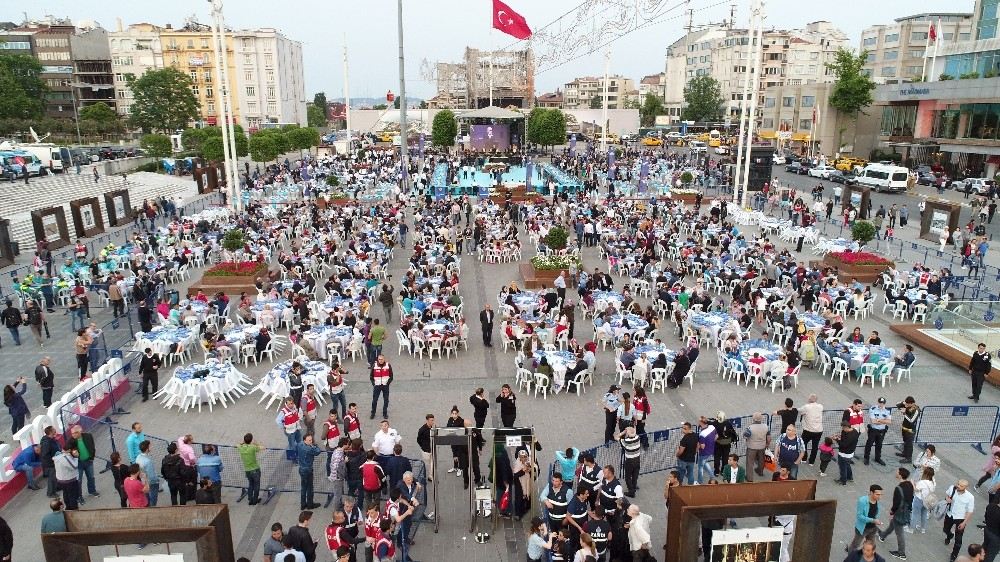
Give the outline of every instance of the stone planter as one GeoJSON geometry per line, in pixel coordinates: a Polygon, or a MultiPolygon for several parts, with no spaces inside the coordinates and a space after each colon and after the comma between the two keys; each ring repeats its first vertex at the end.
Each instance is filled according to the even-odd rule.
{"type": "MultiPolygon", "coordinates": [[[[691,193],[675,193],[671,192],[670,199],[674,201],[692,205],[696,203],[697,194],[691,193]]],[[[703,197],[703,203],[706,203],[705,199],[703,197]]]]}
{"type": "Polygon", "coordinates": [[[257,293],[255,284],[258,277],[266,279],[269,271],[265,268],[255,275],[207,276],[202,276],[202,278],[194,282],[187,290],[188,297],[195,295],[199,289],[203,290],[205,294],[211,296],[220,291],[231,297],[238,296],[244,291],[251,295],[255,295],[257,293]]]}
{"type": "Polygon", "coordinates": [[[839,272],[839,280],[843,283],[848,283],[855,278],[860,282],[866,284],[873,283],[887,267],[894,267],[894,262],[889,262],[884,264],[874,265],[866,265],[845,263],[836,254],[827,254],[822,261],[822,265],[830,267],[837,267],[839,272]]]}
{"type": "MultiPolygon", "coordinates": [[[[529,262],[519,264],[519,268],[521,275],[524,289],[540,289],[543,285],[550,288],[554,287],[554,281],[562,270],[538,270],[529,262]]],[[[581,264],[578,269],[582,271],[584,266],[581,264]]],[[[568,278],[566,283],[570,284],[568,278]]],[[[568,269],[566,269],[567,273],[568,276],[568,269]]]]}

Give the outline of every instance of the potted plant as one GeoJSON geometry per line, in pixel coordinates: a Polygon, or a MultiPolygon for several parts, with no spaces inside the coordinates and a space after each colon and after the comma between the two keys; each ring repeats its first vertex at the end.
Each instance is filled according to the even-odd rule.
{"type": "Polygon", "coordinates": [[[566,248],[568,243],[569,234],[567,230],[560,226],[552,226],[543,240],[546,247],[552,250],[562,250],[566,248]]]}

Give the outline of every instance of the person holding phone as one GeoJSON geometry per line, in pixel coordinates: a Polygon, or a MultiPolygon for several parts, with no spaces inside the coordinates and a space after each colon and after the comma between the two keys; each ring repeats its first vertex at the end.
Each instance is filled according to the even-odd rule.
{"type": "Polygon", "coordinates": [[[557,535],[557,533],[549,531],[541,518],[536,516],[531,520],[530,529],[526,550],[527,552],[527,558],[529,562],[541,562],[545,557],[545,551],[550,550],[553,544],[553,540],[557,535]]]}

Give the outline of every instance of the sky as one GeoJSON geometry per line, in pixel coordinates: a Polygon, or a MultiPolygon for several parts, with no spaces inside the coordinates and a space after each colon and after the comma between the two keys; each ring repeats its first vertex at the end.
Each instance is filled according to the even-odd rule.
{"type": "MultiPolygon", "coordinates": [[[[578,76],[604,74],[605,50],[610,50],[610,72],[639,80],[642,76],[663,71],[666,46],[682,36],[688,21],[687,8],[693,9],[693,26],[722,22],[730,17],[731,4],[736,6],[736,26],[747,27],[751,0],[505,0],[508,5],[525,17],[531,29],[559,37],[562,48],[549,48],[554,42],[535,47],[536,57],[546,54],[536,69],[536,94],[549,92],[578,76]],[[590,53],[590,45],[599,45],[599,51],[590,53]],[[642,5],[645,10],[622,9],[642,5]],[[632,21],[617,22],[619,15],[632,21]]],[[[387,90],[399,91],[396,0],[294,0],[283,2],[260,0],[226,0],[224,8],[226,23],[231,28],[272,27],[302,43],[307,97],[324,90],[330,99],[343,96],[343,45],[348,45],[351,97],[383,97],[387,90]]],[[[527,44],[492,29],[492,0],[403,0],[406,96],[428,98],[435,94],[435,84],[421,68],[437,62],[460,62],[466,46],[481,48],[522,48],[527,44]]],[[[119,17],[125,25],[142,22],[179,27],[190,14],[200,22],[210,23],[210,4],[205,0],[138,1],[104,0],[34,0],[12,9],[10,1],[0,6],[0,21],[23,21],[25,8],[29,19],[51,16],[95,20],[108,30],[115,30],[119,17]]],[[[782,29],[800,28],[810,21],[828,20],[844,31],[856,48],[862,28],[922,12],[927,5],[908,0],[882,0],[865,5],[865,9],[846,9],[843,0],[766,0],[767,26],[782,29]]],[[[972,12],[975,0],[933,0],[936,12],[972,12]]]]}

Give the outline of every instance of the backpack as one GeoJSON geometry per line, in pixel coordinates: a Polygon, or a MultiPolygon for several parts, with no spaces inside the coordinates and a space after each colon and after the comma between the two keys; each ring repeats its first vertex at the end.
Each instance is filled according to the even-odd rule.
{"type": "Polygon", "coordinates": [[[19,327],[22,323],[21,316],[17,309],[9,308],[4,311],[3,315],[5,320],[6,327],[10,328],[14,328],[19,327]]]}

